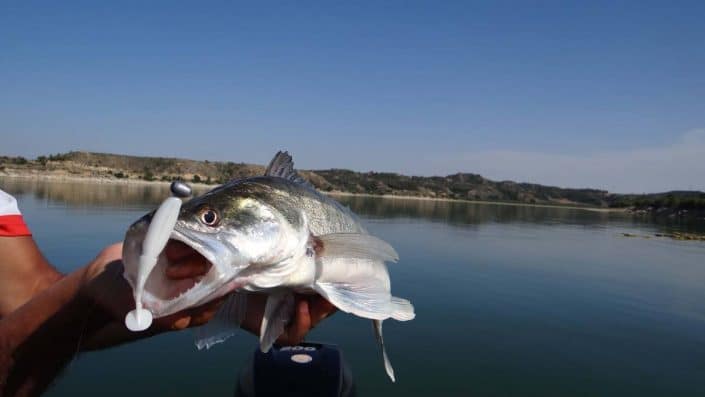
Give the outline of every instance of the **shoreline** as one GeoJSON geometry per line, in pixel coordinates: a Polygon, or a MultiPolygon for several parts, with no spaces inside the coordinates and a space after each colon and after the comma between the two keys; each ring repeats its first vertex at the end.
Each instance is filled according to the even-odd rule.
{"type": "MultiPolygon", "coordinates": [[[[521,206],[543,208],[550,208],[583,210],[595,212],[610,213],[626,212],[626,209],[616,208],[605,208],[571,205],[531,203],[473,200],[402,195],[391,195],[387,194],[379,195],[364,193],[357,193],[338,191],[319,191],[320,193],[331,196],[365,197],[398,200],[411,200],[466,203],[471,204],[515,206],[521,206]]],[[[121,179],[90,176],[80,176],[68,174],[60,174],[52,173],[48,174],[30,173],[23,174],[0,172],[0,178],[7,178],[55,182],[73,182],[97,184],[128,185],[135,185],[154,186],[159,185],[168,186],[171,182],[158,180],[150,181],[138,179],[121,179]]],[[[216,184],[208,185],[208,184],[188,182],[191,187],[195,190],[200,190],[211,189],[219,185],[216,184]]]]}
{"type": "Polygon", "coordinates": [[[341,196],[364,197],[388,199],[431,201],[466,203],[471,204],[493,205],[518,206],[552,208],[569,209],[584,210],[596,212],[627,212],[622,208],[605,208],[570,205],[552,204],[537,204],[517,202],[490,201],[480,200],[466,200],[446,198],[427,197],[419,196],[397,195],[378,195],[363,193],[356,193],[335,191],[321,193],[332,196],[341,196]]]}
{"type": "MultiPolygon", "coordinates": [[[[0,178],[8,178],[34,180],[56,182],[74,182],[100,184],[127,185],[160,185],[169,186],[171,182],[158,180],[149,181],[140,179],[124,179],[110,178],[91,176],[79,176],[67,174],[37,174],[33,173],[25,174],[9,174],[0,172],[0,178]]],[[[192,188],[205,189],[211,188],[218,185],[209,185],[201,183],[196,183],[190,182],[188,183],[192,188]]]]}

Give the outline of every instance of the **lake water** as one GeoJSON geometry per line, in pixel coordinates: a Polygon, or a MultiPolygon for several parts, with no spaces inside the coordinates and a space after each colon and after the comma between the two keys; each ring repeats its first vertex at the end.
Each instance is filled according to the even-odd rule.
{"type": "MultiPolygon", "coordinates": [[[[705,396],[705,243],[622,237],[623,232],[645,235],[674,230],[704,231],[699,222],[659,224],[619,214],[570,209],[352,197],[338,198],[361,216],[371,232],[394,245],[402,260],[390,266],[393,294],[411,299],[418,317],[410,322],[385,321],[385,339],[398,379],[394,385],[387,380],[369,322],[340,312],[312,331],[307,339],[340,345],[353,372],[359,395],[402,396],[452,395],[505,396],[705,396]]],[[[107,350],[83,355],[73,362],[47,395],[56,396],[92,394],[146,396],[232,395],[239,369],[256,347],[256,337],[243,332],[208,351],[195,351],[190,330],[166,335],[107,350]]],[[[16,196],[37,241],[50,261],[65,272],[87,263],[102,247],[121,239],[129,224],[159,203],[169,193],[166,187],[53,183],[0,179],[0,187],[16,196]]]]}

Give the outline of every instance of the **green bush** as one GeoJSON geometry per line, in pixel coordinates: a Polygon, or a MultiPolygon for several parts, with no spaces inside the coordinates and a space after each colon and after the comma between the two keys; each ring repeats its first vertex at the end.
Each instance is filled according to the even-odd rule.
{"type": "Polygon", "coordinates": [[[61,154],[63,153],[58,153],[54,155],[49,155],[48,158],[51,161],[64,161],[68,159],[69,157],[69,153],[61,154]]]}
{"type": "Polygon", "coordinates": [[[154,181],[155,179],[153,172],[150,169],[146,167],[145,166],[144,171],[143,179],[149,181],[154,181]]]}

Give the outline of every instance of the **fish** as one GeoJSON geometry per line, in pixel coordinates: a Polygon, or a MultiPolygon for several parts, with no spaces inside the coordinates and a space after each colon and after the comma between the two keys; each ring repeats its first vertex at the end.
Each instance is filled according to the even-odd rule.
{"type": "MultiPolygon", "coordinates": [[[[197,278],[175,281],[166,277],[166,268],[170,263],[163,251],[158,257],[156,265],[147,278],[142,296],[142,305],[156,317],[162,317],[230,294],[213,319],[196,331],[196,345],[200,349],[222,342],[234,333],[243,320],[248,293],[265,293],[267,297],[260,332],[260,350],[267,352],[294,316],[294,294],[319,294],[341,311],[371,320],[387,374],[394,383],[394,371],[386,351],[382,334],[382,322],[390,318],[399,321],[408,321],[416,318],[414,308],[410,301],[392,295],[387,262],[397,262],[399,258],[393,247],[386,242],[370,234],[352,211],[333,199],[319,192],[295,171],[293,158],[286,152],[279,151],[269,164],[264,175],[231,181],[182,204],[176,223],[170,237],[187,245],[204,257],[211,265],[207,273],[197,278]]],[[[124,276],[135,289],[143,241],[154,211],[131,224],[126,234],[123,247],[124,276]]]]}

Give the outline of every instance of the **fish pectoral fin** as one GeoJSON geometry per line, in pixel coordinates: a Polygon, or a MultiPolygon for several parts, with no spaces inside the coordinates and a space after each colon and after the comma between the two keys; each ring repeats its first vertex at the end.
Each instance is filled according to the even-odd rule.
{"type": "Polygon", "coordinates": [[[293,313],[295,300],[293,294],[289,292],[278,291],[269,295],[266,302],[264,314],[262,320],[260,331],[260,350],[265,353],[268,352],[276,340],[283,332],[288,323],[289,323],[293,313]]]}
{"type": "Polygon", "coordinates": [[[315,189],[311,184],[300,176],[294,168],[293,158],[285,151],[279,151],[270,162],[265,172],[264,176],[274,176],[283,178],[293,182],[307,186],[313,189],[315,189]]]}
{"type": "Polygon", "coordinates": [[[415,318],[414,307],[408,300],[391,296],[388,290],[380,286],[375,286],[373,280],[368,284],[356,284],[352,282],[323,282],[317,281],[314,285],[314,290],[343,312],[351,313],[357,316],[370,319],[383,320],[390,318],[400,321],[408,321],[415,318]]]}
{"type": "Polygon", "coordinates": [[[382,320],[372,320],[373,327],[376,339],[380,347],[383,359],[383,362],[385,370],[392,382],[395,382],[395,377],[394,370],[389,359],[385,348],[382,331],[382,320]]]}
{"type": "Polygon", "coordinates": [[[385,262],[396,262],[399,258],[397,253],[391,245],[384,241],[378,238],[368,234],[352,233],[335,233],[314,237],[314,241],[320,244],[317,250],[317,255],[323,257],[352,258],[374,260],[385,262]]]}
{"type": "Polygon", "coordinates": [[[391,303],[393,307],[393,311],[391,317],[396,320],[401,321],[409,321],[415,319],[415,310],[413,306],[409,300],[397,297],[391,296],[391,303]]]}
{"type": "Polygon", "coordinates": [[[316,259],[316,276],[313,288],[322,296],[342,311],[366,318],[380,320],[391,318],[402,321],[414,319],[414,309],[410,302],[404,299],[393,297],[390,291],[390,281],[386,266],[382,261],[378,260],[321,256],[316,259]]]}
{"type": "Polygon", "coordinates": [[[216,344],[223,342],[233,335],[240,326],[245,318],[247,305],[247,292],[235,292],[230,294],[211,320],[207,323],[194,329],[195,342],[196,346],[199,350],[206,348],[207,349],[216,344]]]}

